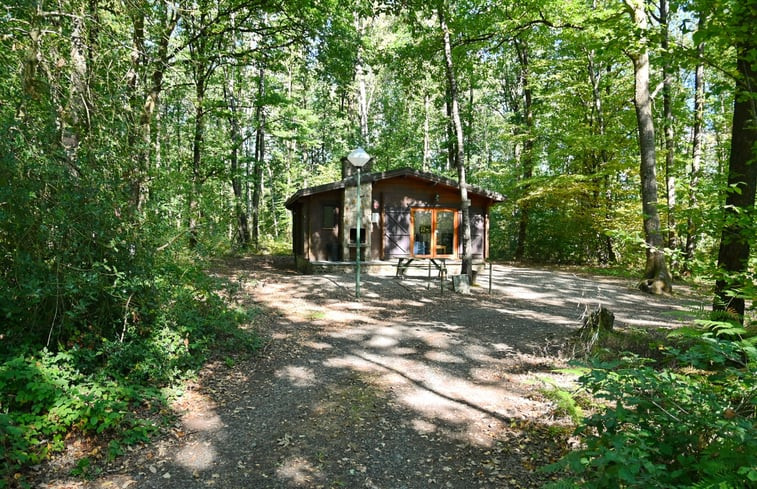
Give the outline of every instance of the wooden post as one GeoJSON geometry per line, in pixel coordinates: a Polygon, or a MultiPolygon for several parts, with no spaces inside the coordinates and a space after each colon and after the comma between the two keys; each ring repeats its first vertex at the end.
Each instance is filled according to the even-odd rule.
{"type": "Polygon", "coordinates": [[[489,288],[488,293],[491,294],[492,292],[492,281],[493,263],[491,262],[489,262],[489,288]]]}

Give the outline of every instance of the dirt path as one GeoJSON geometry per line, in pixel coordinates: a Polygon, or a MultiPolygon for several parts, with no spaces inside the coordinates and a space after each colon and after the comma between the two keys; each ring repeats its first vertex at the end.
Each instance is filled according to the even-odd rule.
{"type": "Polygon", "coordinates": [[[362,301],[353,299],[353,276],[301,276],[288,269],[282,260],[254,258],[227,263],[219,272],[240,284],[239,301],[265,309],[256,325],[270,340],[265,350],[252,360],[230,367],[222,362],[210,366],[174,407],[182,416],[170,435],[117,461],[98,479],[86,484],[59,481],[40,487],[143,488],[374,488],[391,489],[507,487],[538,487],[547,479],[534,469],[558,457],[568,441],[568,424],[540,392],[540,377],[551,376],[557,383],[570,381],[550,371],[561,364],[558,353],[563,338],[578,326],[585,307],[603,303],[615,311],[618,327],[676,324],[669,312],[693,307],[679,299],[655,298],[639,293],[623,281],[580,277],[570,273],[497,266],[493,274],[493,295],[486,294],[487,277],[479,278],[483,286],[468,297],[442,291],[417,277],[399,281],[391,277],[364,276],[362,301]]]}

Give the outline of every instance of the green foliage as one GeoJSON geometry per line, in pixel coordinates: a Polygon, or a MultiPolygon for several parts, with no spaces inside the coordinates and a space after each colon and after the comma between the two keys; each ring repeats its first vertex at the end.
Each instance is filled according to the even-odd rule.
{"type": "Polygon", "coordinates": [[[581,401],[576,394],[561,387],[549,378],[545,377],[540,379],[546,386],[540,391],[545,397],[555,403],[556,409],[556,415],[561,416],[569,416],[573,422],[577,423],[584,417],[584,412],[581,406],[581,401]]]}
{"type": "MultiPolygon", "coordinates": [[[[732,341],[712,332],[703,333],[700,329],[696,344],[686,350],[668,349],[668,361],[677,367],[655,368],[650,360],[636,356],[627,356],[614,362],[594,363],[590,371],[578,380],[603,405],[578,426],[576,433],[582,440],[583,446],[546,469],[566,476],[561,482],[547,487],[611,488],[620,487],[637,488],[712,487],[737,488],[753,487],[757,481],[757,375],[755,367],[757,352],[750,341],[732,341]]],[[[719,332],[728,335],[737,333],[732,327],[719,332]]]]}
{"type": "Polygon", "coordinates": [[[159,399],[159,393],[152,388],[131,384],[124,384],[114,379],[101,379],[83,374],[77,367],[77,355],[69,352],[50,353],[47,349],[35,355],[19,355],[5,360],[0,367],[0,394],[4,400],[0,417],[0,444],[4,449],[0,465],[0,474],[5,478],[26,466],[38,463],[52,453],[63,449],[66,434],[72,430],[86,434],[109,435],[120,433],[124,442],[131,444],[142,441],[146,441],[155,428],[137,417],[130,408],[152,399],[159,399]]]}
{"type": "MultiPolygon", "coordinates": [[[[212,352],[250,352],[260,344],[254,334],[240,329],[239,325],[250,320],[254,311],[235,310],[227,307],[219,292],[224,284],[193,266],[175,263],[157,269],[149,288],[154,294],[149,301],[143,300],[135,312],[142,320],[122,322],[118,337],[101,337],[93,331],[84,330],[69,347],[62,346],[55,352],[45,348],[38,350],[30,343],[24,347],[28,353],[5,355],[0,366],[0,445],[3,449],[0,459],[0,480],[8,477],[62,449],[66,435],[71,432],[94,435],[109,439],[107,455],[113,457],[121,455],[124,446],[146,441],[157,427],[145,415],[165,404],[167,389],[193,373],[212,352]]],[[[82,475],[90,474],[93,469],[88,460],[82,460],[74,471],[82,475]]]]}

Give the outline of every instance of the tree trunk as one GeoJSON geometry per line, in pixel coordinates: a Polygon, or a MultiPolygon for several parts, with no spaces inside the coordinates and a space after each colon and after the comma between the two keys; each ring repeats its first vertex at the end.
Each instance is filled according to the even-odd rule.
{"type": "Polygon", "coordinates": [[[195,119],[193,141],[192,148],[193,152],[190,194],[188,199],[189,207],[188,223],[189,245],[192,249],[197,245],[198,241],[199,199],[199,195],[201,190],[201,178],[200,174],[201,168],[202,150],[202,146],[204,138],[204,111],[203,107],[204,99],[204,84],[198,81],[196,85],[195,114],[195,119]]]}
{"type": "MultiPolygon", "coordinates": [[[[728,177],[728,191],[725,204],[725,220],[721,236],[718,258],[718,267],[723,275],[716,282],[715,298],[713,309],[717,311],[725,311],[742,323],[745,310],[745,301],[741,291],[751,284],[748,274],[748,265],[750,254],[750,243],[754,241],[755,232],[754,209],[757,186],[757,160],[755,150],[757,143],[757,72],[753,63],[753,53],[757,51],[757,39],[750,35],[746,35],[736,44],[738,77],[735,93],[728,177]]],[[[735,17],[741,26],[753,26],[757,21],[757,15],[753,12],[743,12],[743,16],[735,17]]]]}
{"type": "Polygon", "coordinates": [[[658,294],[672,291],[672,278],[668,270],[663,249],[664,244],[660,226],[660,221],[657,207],[658,203],[656,172],[655,138],[650,89],[650,68],[648,50],[643,46],[647,43],[646,34],[648,24],[643,0],[627,0],[635,24],[642,34],[640,50],[629,53],[634,65],[634,77],[635,81],[634,102],[638,127],[638,133],[641,161],[640,166],[643,224],[646,247],[646,262],[643,279],[639,286],[642,290],[658,294]]]}
{"type": "Polygon", "coordinates": [[[131,206],[136,212],[140,212],[147,197],[147,187],[151,137],[151,125],[163,86],[164,75],[169,67],[169,43],[179,19],[178,11],[165,4],[160,14],[162,25],[158,37],[154,42],[156,49],[156,54],[152,64],[153,68],[148,79],[140,83],[140,74],[147,64],[144,13],[136,13],[133,22],[131,67],[125,78],[129,95],[131,108],[134,113],[139,112],[139,120],[132,121],[128,141],[134,155],[134,164],[126,178],[131,188],[131,206]],[[142,84],[148,87],[143,96],[137,95],[137,88],[142,84]]]}
{"type": "MultiPolygon", "coordinates": [[[[691,170],[689,176],[689,214],[687,220],[687,231],[685,251],[684,271],[690,271],[690,266],[693,261],[697,243],[698,229],[691,214],[698,206],[697,190],[699,185],[699,181],[703,146],[704,98],[704,63],[700,60],[696,67],[695,76],[694,119],[692,131],[692,151],[691,170]]],[[[704,43],[700,42],[697,48],[699,60],[703,59],[704,51],[704,43]]],[[[704,30],[704,15],[700,14],[699,29],[704,30]]]]}
{"type": "Polygon", "coordinates": [[[256,111],[256,118],[257,122],[253,181],[254,185],[252,192],[252,217],[253,223],[252,228],[252,238],[256,249],[260,247],[261,222],[261,204],[263,189],[263,170],[265,155],[265,114],[263,101],[265,94],[265,69],[261,60],[258,77],[258,99],[256,111]]]}
{"type": "Polygon", "coordinates": [[[232,188],[234,196],[234,206],[236,217],[236,223],[235,238],[237,242],[241,247],[245,248],[249,245],[250,239],[249,227],[242,182],[242,171],[239,165],[239,151],[243,144],[242,135],[239,119],[239,113],[233,77],[227,70],[226,76],[227,80],[224,90],[229,111],[228,119],[230,128],[230,135],[232,143],[230,157],[231,179],[232,188]]]}
{"type": "Polygon", "coordinates": [[[457,152],[456,137],[453,120],[452,109],[452,105],[449,84],[446,85],[446,97],[445,101],[447,116],[446,126],[447,134],[447,161],[446,170],[449,170],[455,166],[455,160],[457,152]]]}
{"type": "MultiPolygon", "coordinates": [[[[366,83],[367,71],[363,59],[363,52],[362,43],[358,43],[357,59],[355,69],[355,75],[358,85],[358,108],[360,136],[363,146],[370,147],[368,125],[368,121],[369,103],[366,83]]],[[[365,29],[358,13],[354,12],[354,25],[359,38],[363,38],[365,29]]]]}
{"type": "Polygon", "coordinates": [[[442,32],[446,73],[452,124],[455,136],[455,164],[457,168],[461,202],[462,224],[462,256],[461,275],[468,275],[471,284],[473,277],[471,243],[470,216],[470,201],[468,200],[465,165],[464,140],[458,101],[458,93],[451,47],[450,33],[446,21],[444,7],[440,5],[438,12],[440,27],[442,32]]]}
{"type": "MultiPolygon", "coordinates": [[[[601,72],[595,64],[595,50],[590,50],[587,57],[587,68],[590,84],[592,88],[592,109],[596,117],[595,133],[604,139],[606,132],[606,126],[600,86],[601,72]]],[[[610,178],[606,173],[604,176],[598,175],[600,168],[594,168],[597,190],[595,206],[599,209],[603,208],[607,222],[612,222],[613,197],[610,184],[610,178]],[[600,191],[603,185],[605,191],[600,191]],[[604,202],[599,201],[604,198],[604,202]]],[[[614,263],[615,257],[612,239],[608,234],[599,240],[603,242],[598,254],[601,263],[614,263]]],[[[599,162],[597,166],[604,168],[608,163],[610,158],[606,147],[602,146],[595,157],[599,162]]]]}
{"type": "MultiPolygon", "coordinates": [[[[533,133],[534,125],[532,95],[530,84],[530,71],[528,45],[524,40],[514,39],[520,67],[519,84],[522,90],[523,110],[522,116],[526,134],[520,156],[520,161],[522,169],[522,181],[525,182],[522,192],[527,197],[529,190],[528,182],[533,176],[533,133]]],[[[525,254],[525,246],[529,221],[530,210],[527,198],[520,205],[520,214],[515,255],[516,260],[522,260],[525,254]]]]}
{"type": "Polygon", "coordinates": [[[424,97],[424,130],[423,153],[422,167],[423,171],[428,171],[430,164],[430,132],[429,128],[430,120],[430,96],[427,92],[424,97]]]}
{"type": "MultiPolygon", "coordinates": [[[[662,91],[663,99],[664,127],[665,161],[665,173],[667,214],[667,247],[673,251],[678,247],[675,216],[676,196],[674,166],[675,149],[674,130],[674,118],[672,106],[672,81],[673,73],[670,65],[669,40],[668,0],[660,0],[660,22],[663,29],[661,45],[664,54],[663,69],[663,87],[662,91]]],[[[671,266],[674,270],[677,266],[672,262],[671,266]]]]}
{"type": "MultiPolygon", "coordinates": [[[[202,155],[205,132],[205,112],[204,101],[206,93],[207,83],[212,67],[208,66],[206,55],[208,50],[207,41],[204,36],[198,36],[195,42],[189,44],[192,77],[195,87],[195,114],[192,153],[192,167],[190,193],[188,197],[189,210],[188,223],[189,247],[194,248],[198,242],[198,229],[200,217],[200,204],[201,188],[203,183],[202,170],[202,155]]],[[[205,12],[200,12],[198,19],[191,18],[188,23],[192,31],[198,31],[204,27],[206,17],[205,12]]]]}

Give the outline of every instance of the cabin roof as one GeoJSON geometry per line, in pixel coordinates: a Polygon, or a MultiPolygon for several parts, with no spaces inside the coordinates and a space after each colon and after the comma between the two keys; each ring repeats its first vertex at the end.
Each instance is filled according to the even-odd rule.
{"type": "MultiPolygon", "coordinates": [[[[422,180],[438,185],[454,189],[459,188],[457,181],[438,175],[409,168],[408,167],[387,171],[369,173],[361,176],[361,183],[372,183],[395,178],[408,178],[422,180]]],[[[291,210],[295,203],[302,198],[330,191],[343,189],[349,185],[353,185],[356,179],[354,175],[338,181],[306,188],[299,190],[288,199],[285,204],[286,208],[291,210]]],[[[468,192],[488,199],[495,203],[504,201],[506,197],[496,192],[490,191],[474,185],[466,184],[466,188],[468,192]]]]}

